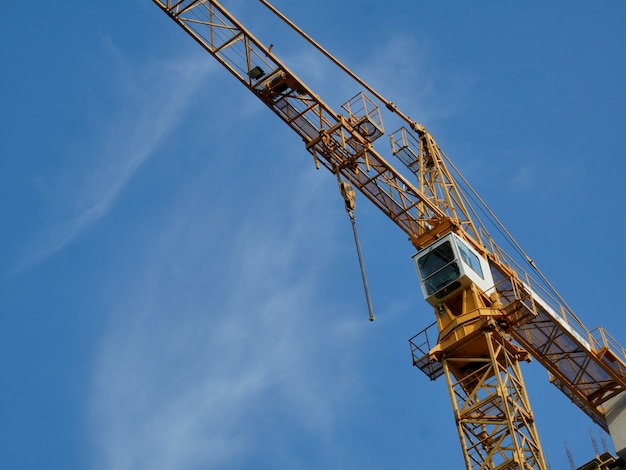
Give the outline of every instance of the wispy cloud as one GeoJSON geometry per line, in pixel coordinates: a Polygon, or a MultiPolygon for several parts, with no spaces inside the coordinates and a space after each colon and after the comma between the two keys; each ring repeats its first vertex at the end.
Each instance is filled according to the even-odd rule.
{"type": "Polygon", "coordinates": [[[354,68],[372,86],[387,99],[393,102],[407,115],[428,127],[436,120],[455,115],[466,106],[468,89],[474,84],[476,78],[443,70],[433,54],[435,50],[422,43],[418,42],[415,37],[400,33],[396,33],[375,47],[365,64],[354,68]]]}
{"type": "Polygon", "coordinates": [[[48,174],[40,176],[38,183],[44,205],[45,221],[18,265],[18,270],[30,266],[57,252],[81,235],[83,231],[107,214],[118,196],[141,166],[147,161],[184,115],[201,80],[206,77],[208,70],[206,63],[189,58],[173,62],[149,63],[143,66],[128,67],[126,58],[109,42],[103,46],[104,58],[92,59],[93,73],[100,87],[93,91],[92,108],[82,110],[86,116],[94,117],[88,126],[87,136],[69,134],[67,155],[59,155],[60,166],[54,176],[48,174]]]}
{"type": "MultiPolygon", "coordinates": [[[[332,248],[316,251],[307,246],[312,236],[324,247],[333,235],[323,224],[327,216],[317,211],[319,175],[309,171],[309,177],[292,181],[296,197],[284,203],[283,211],[276,211],[266,199],[239,224],[225,223],[219,200],[213,200],[207,213],[205,180],[201,177],[165,219],[143,256],[148,261],[132,268],[134,281],[114,299],[111,327],[99,349],[92,398],[92,428],[101,469],[233,468],[272,447],[276,459],[298,459],[286,447],[294,428],[318,438],[332,434],[336,416],[350,387],[359,386],[349,365],[354,340],[370,324],[360,315],[348,320],[331,319],[337,308],[330,308],[319,298],[321,270],[330,263],[332,248]]],[[[228,202],[237,190],[217,184],[217,193],[228,202]]]]}

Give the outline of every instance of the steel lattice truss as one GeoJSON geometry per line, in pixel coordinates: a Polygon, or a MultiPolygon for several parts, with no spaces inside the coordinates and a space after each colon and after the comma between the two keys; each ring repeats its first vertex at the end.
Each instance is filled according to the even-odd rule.
{"type": "Polygon", "coordinates": [[[453,353],[443,359],[443,365],[455,411],[456,421],[464,452],[468,469],[528,469],[545,468],[538,437],[522,377],[516,350],[508,341],[489,331],[485,331],[479,341],[486,341],[489,353],[488,357],[469,357],[465,355],[458,357],[453,353]],[[470,363],[472,369],[458,377],[451,371],[458,362],[465,364],[470,363]]]}
{"type": "Polygon", "coordinates": [[[487,233],[478,232],[470,214],[467,201],[460,193],[432,136],[422,127],[404,128],[390,135],[391,151],[412,173],[411,180],[399,172],[372,145],[384,132],[379,108],[362,92],[346,102],[339,113],[330,108],[267,48],[249,32],[216,0],[152,0],[299,136],[318,167],[323,166],[341,178],[348,181],[408,235],[417,250],[453,230],[488,258],[495,283],[493,299],[484,299],[485,313],[468,312],[475,316],[485,315],[483,323],[495,328],[495,336],[486,335],[490,360],[476,356],[476,364],[483,364],[467,376],[454,378],[448,369],[454,358],[446,354],[432,355],[427,330],[411,339],[413,363],[433,379],[446,373],[457,415],[460,434],[469,468],[545,468],[534,429],[517,359],[504,344],[519,344],[549,371],[553,383],[597,423],[606,430],[607,426],[602,404],[626,390],[626,351],[602,329],[589,332],[564,303],[544,295],[529,276],[508,259],[506,254],[495,245],[487,233]],[[510,339],[495,342],[494,337],[510,339]],[[486,460],[494,465],[485,467],[486,460]]]}
{"type": "MultiPolygon", "coordinates": [[[[459,204],[460,199],[447,190],[440,193],[435,182],[419,189],[392,166],[371,145],[372,140],[382,134],[382,126],[364,105],[348,107],[344,105],[345,116],[335,112],[316,95],[225,9],[218,2],[205,0],[167,1],[153,0],[206,50],[273,111],[302,138],[308,151],[313,155],[317,165],[322,165],[334,173],[338,172],[367,197],[414,240],[438,224],[453,225],[476,234],[470,218],[459,204]]],[[[433,142],[423,147],[424,159],[439,164],[440,157],[433,142]]],[[[365,103],[367,98],[359,94],[356,98],[365,103]]],[[[428,135],[419,138],[424,142],[428,141],[428,135]]]]}

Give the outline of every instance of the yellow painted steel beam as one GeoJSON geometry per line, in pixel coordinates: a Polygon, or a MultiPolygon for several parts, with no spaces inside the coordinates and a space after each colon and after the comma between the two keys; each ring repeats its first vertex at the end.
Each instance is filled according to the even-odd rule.
{"type": "MultiPolygon", "coordinates": [[[[452,221],[451,229],[468,231],[474,234],[475,244],[480,244],[468,213],[462,207],[460,211],[454,202],[437,197],[437,192],[424,193],[392,166],[371,144],[354,124],[326,104],[309,88],[262,43],[237,21],[219,2],[206,0],[175,2],[152,0],[167,14],[302,138],[308,151],[314,155],[315,161],[334,173],[338,171],[403,230],[413,241],[445,221],[452,221]]],[[[426,134],[429,145],[436,145],[430,135],[426,134]]]]}
{"type": "MultiPolygon", "coordinates": [[[[494,401],[476,401],[476,395],[466,395],[473,413],[488,403],[502,403],[491,410],[498,409],[501,422],[484,435],[477,429],[490,426],[484,415],[460,431],[469,468],[487,468],[478,464],[480,458],[502,460],[495,468],[508,468],[506,462],[528,460],[529,464],[521,468],[544,468],[521,376],[517,363],[532,354],[552,375],[554,384],[597,423],[606,428],[602,404],[626,389],[626,351],[600,328],[595,335],[588,331],[560,298],[556,300],[544,298],[528,275],[492,242],[488,234],[479,231],[435,141],[423,127],[406,118],[414,134],[407,130],[392,135],[392,153],[402,161],[418,180],[409,180],[373,147],[371,130],[376,131],[377,122],[361,120],[349,106],[343,105],[344,112],[338,113],[321,99],[216,0],[153,0],[161,9],[269,108],[300,137],[315,163],[342,177],[363,194],[404,232],[419,251],[450,232],[456,233],[489,259],[496,284],[494,292],[489,296],[473,287],[437,308],[439,336],[435,345],[426,353],[412,342],[413,362],[433,378],[445,372],[450,384],[451,396],[458,412],[466,407],[458,401],[472,383],[473,367],[481,363],[480,358],[490,357],[490,373],[484,376],[482,392],[494,389],[494,401]],[[505,393],[524,411],[523,416],[510,414],[502,401],[505,393]],[[523,424],[528,433],[522,435],[510,426],[513,421],[523,424]]],[[[393,104],[374,93],[391,112],[399,113],[393,104]]],[[[471,413],[457,419],[475,419],[471,413]]],[[[357,97],[367,104],[367,96],[357,97]]]]}

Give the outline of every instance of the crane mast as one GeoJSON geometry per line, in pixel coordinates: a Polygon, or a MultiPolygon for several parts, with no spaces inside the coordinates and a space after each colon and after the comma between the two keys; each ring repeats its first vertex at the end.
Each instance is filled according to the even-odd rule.
{"type": "MultiPolygon", "coordinates": [[[[363,194],[406,234],[417,251],[414,259],[424,298],[433,306],[436,322],[410,339],[413,364],[433,380],[445,375],[467,469],[547,469],[519,364],[534,358],[546,368],[553,383],[598,425],[612,434],[615,427],[622,429],[626,420],[624,392],[626,388],[626,350],[601,327],[589,332],[562,299],[523,270],[517,262],[497,245],[475,213],[453,173],[453,167],[425,127],[403,116],[408,126],[388,134],[392,155],[410,172],[410,178],[396,168],[373,145],[385,132],[380,108],[372,98],[361,91],[342,105],[340,113],[331,108],[216,0],[152,0],[302,139],[317,168],[324,167],[363,194]]],[[[382,105],[391,112],[400,113],[391,102],[384,100],[382,105]]],[[[626,442],[615,442],[619,452],[626,446],[626,442]]]]}

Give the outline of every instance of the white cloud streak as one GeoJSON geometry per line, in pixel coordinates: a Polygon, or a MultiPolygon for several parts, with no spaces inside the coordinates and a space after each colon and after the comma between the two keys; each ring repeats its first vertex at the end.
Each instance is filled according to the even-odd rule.
{"type": "Polygon", "coordinates": [[[67,155],[59,156],[60,166],[56,175],[43,175],[38,180],[47,220],[29,247],[28,252],[18,264],[18,269],[27,268],[54,254],[76,239],[89,227],[105,216],[133,176],[151,156],[183,116],[201,80],[206,77],[208,70],[206,63],[188,59],[174,62],[128,67],[123,57],[108,43],[109,58],[97,65],[106,78],[95,79],[101,86],[97,92],[99,104],[92,109],[85,110],[85,115],[104,115],[107,119],[97,116],[91,124],[90,135],[85,138],[73,134],[67,137],[80,142],[67,155]],[[102,112],[106,106],[118,109],[107,109],[102,112]]]}
{"type": "MultiPolygon", "coordinates": [[[[369,324],[357,315],[346,321],[317,297],[321,288],[319,270],[329,263],[332,249],[317,251],[306,245],[313,239],[324,246],[333,235],[325,225],[327,217],[317,211],[319,175],[308,171],[309,177],[293,181],[295,198],[285,203],[284,211],[274,211],[267,199],[241,226],[225,225],[220,201],[212,201],[210,214],[206,215],[206,181],[198,182],[169,214],[144,255],[147,262],[132,268],[134,280],[124,293],[117,293],[112,312],[112,326],[99,348],[91,402],[93,438],[97,449],[97,469],[156,469],[239,468],[256,453],[272,452],[279,467],[282,459],[291,469],[298,458],[286,447],[294,428],[319,440],[332,434],[335,420],[350,393],[345,390],[358,385],[350,364],[354,340],[369,324]],[[289,213],[288,222],[282,218],[282,213],[289,213]]],[[[234,194],[219,190],[226,201],[234,194]]]]}

